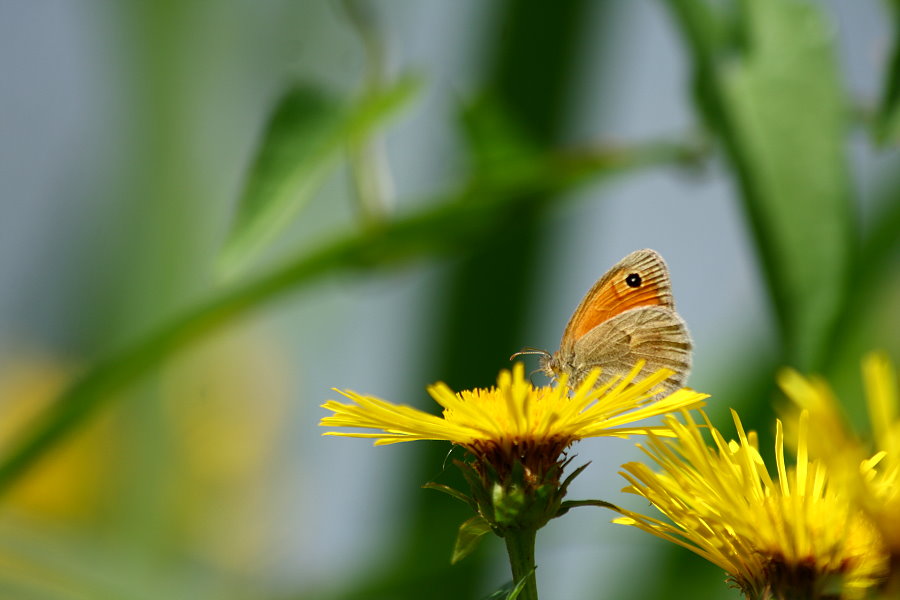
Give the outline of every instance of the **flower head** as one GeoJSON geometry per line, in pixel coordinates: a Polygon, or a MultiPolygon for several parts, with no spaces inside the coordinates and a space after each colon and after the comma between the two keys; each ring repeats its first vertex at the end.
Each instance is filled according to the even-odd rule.
{"type": "Polygon", "coordinates": [[[842,415],[837,401],[826,383],[822,379],[804,377],[791,370],[784,371],[779,378],[780,385],[797,410],[809,411],[811,427],[823,433],[810,448],[810,452],[824,461],[878,530],[892,556],[892,586],[900,594],[900,492],[900,395],[897,388],[897,375],[887,357],[879,352],[866,357],[863,363],[863,375],[866,391],[866,400],[871,426],[872,444],[866,443],[853,434],[842,415]]]}
{"type": "Polygon", "coordinates": [[[622,475],[632,484],[623,490],[646,498],[670,521],[665,521],[625,510],[616,522],[634,526],[682,546],[723,568],[748,598],[860,598],[883,576],[888,561],[877,532],[840,486],[832,484],[823,463],[807,458],[808,414],[799,415],[797,463],[792,467],[786,465],[783,449],[784,436],[781,421],[777,421],[776,444],[777,480],[771,477],[761,457],[755,432],[745,432],[737,413],[732,412],[739,440],[728,442],[703,414],[703,426],[684,412],[684,423],[673,417],[666,418],[675,438],[668,441],[652,434],[643,450],[663,470],[659,474],[641,463],[628,463],[622,475]],[[700,429],[708,429],[715,444],[708,446],[700,429]]]}
{"type": "Polygon", "coordinates": [[[603,436],[625,437],[656,431],[663,436],[667,430],[661,426],[634,424],[639,421],[681,409],[701,406],[706,395],[685,388],[660,398],[660,386],[672,373],[665,369],[636,381],[644,364],[640,363],[626,376],[595,387],[600,375],[599,369],[592,373],[574,390],[569,390],[563,378],[557,387],[535,387],[525,379],[523,366],[517,363],[511,371],[501,371],[496,387],[455,392],[441,382],[428,388],[429,393],[443,409],[443,416],[439,417],[411,407],[395,405],[379,399],[346,391],[341,393],[354,403],[327,402],[322,406],[335,414],[321,419],[322,426],[377,430],[373,432],[344,432],[328,431],[325,435],[375,438],[375,445],[417,440],[446,440],[465,448],[473,458],[470,462],[456,461],[471,487],[472,497],[436,484],[431,486],[467,500],[485,524],[502,536],[512,530],[537,529],[566,510],[562,502],[569,481],[579,473],[580,468],[561,483],[561,474],[568,461],[564,453],[572,443],[584,438],[603,436]]]}
{"type": "Polygon", "coordinates": [[[706,395],[684,388],[662,398],[657,397],[657,387],[672,373],[664,369],[634,383],[642,367],[639,363],[629,375],[594,388],[600,374],[596,369],[576,390],[570,390],[563,379],[557,387],[535,387],[525,379],[523,366],[518,362],[511,371],[501,371],[496,387],[453,392],[446,384],[438,383],[428,388],[430,395],[444,409],[441,417],[410,407],[392,404],[382,400],[348,391],[337,391],[353,401],[352,405],[329,400],[322,406],[335,414],[320,420],[322,426],[381,430],[374,432],[346,432],[328,431],[325,435],[374,438],[377,445],[417,440],[446,440],[462,446],[483,462],[500,472],[507,471],[515,461],[520,461],[528,472],[541,473],[556,463],[569,444],[584,438],[606,436],[622,437],[662,430],[660,426],[634,425],[635,422],[681,409],[701,406],[706,395]]]}

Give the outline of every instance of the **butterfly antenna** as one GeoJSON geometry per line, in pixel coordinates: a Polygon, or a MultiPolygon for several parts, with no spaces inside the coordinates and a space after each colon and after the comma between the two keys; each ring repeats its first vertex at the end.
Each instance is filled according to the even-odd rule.
{"type": "Polygon", "coordinates": [[[453,454],[457,447],[457,446],[453,444],[444,459],[442,466],[441,473],[445,472],[448,466],[448,462],[453,454]]]}
{"type": "Polygon", "coordinates": [[[549,357],[550,353],[544,350],[537,349],[532,347],[524,347],[523,349],[515,353],[510,356],[509,360],[512,360],[519,356],[524,355],[540,355],[549,357]]]}
{"type": "Polygon", "coordinates": [[[529,381],[531,382],[532,386],[535,386],[535,383],[533,379],[534,375],[539,373],[543,373],[543,369],[539,367],[533,370],[529,373],[529,381]]]}

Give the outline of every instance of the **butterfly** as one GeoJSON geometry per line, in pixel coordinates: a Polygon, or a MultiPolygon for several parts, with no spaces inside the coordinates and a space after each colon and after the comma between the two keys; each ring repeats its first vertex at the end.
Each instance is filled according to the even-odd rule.
{"type": "Polygon", "coordinates": [[[653,250],[643,249],[631,253],[616,264],[593,285],[575,310],[564,331],[558,351],[554,353],[528,348],[513,355],[528,354],[541,354],[540,370],[554,379],[566,373],[569,387],[577,387],[596,366],[602,369],[600,382],[628,374],[639,360],[645,361],[644,376],[664,367],[675,373],[661,384],[663,392],[668,393],[683,386],[691,366],[692,343],[685,322],[675,311],[668,269],[662,257],[653,250]]]}

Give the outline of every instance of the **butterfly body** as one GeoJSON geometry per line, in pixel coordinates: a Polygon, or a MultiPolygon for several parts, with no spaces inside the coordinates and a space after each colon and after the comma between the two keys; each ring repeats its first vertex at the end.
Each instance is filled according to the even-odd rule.
{"type": "Polygon", "coordinates": [[[614,265],[588,292],[571,317],[563,334],[559,350],[553,354],[541,352],[541,370],[555,379],[566,373],[569,386],[577,386],[596,366],[602,369],[601,382],[628,373],[640,359],[647,363],[642,373],[646,375],[666,367],[675,373],[663,384],[667,392],[682,387],[690,370],[692,343],[683,319],[675,311],[668,271],[665,262],[654,250],[645,249],[633,252],[614,265]]]}

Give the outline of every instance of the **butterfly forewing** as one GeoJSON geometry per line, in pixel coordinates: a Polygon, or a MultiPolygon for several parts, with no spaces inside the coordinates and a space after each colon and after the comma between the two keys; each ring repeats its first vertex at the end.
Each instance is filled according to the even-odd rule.
{"type": "Polygon", "coordinates": [[[631,253],[614,266],[591,288],[575,311],[564,332],[560,349],[570,347],[600,324],[626,311],[641,307],[658,306],[674,309],[668,270],[664,261],[654,250],[644,249],[631,253]]]}

